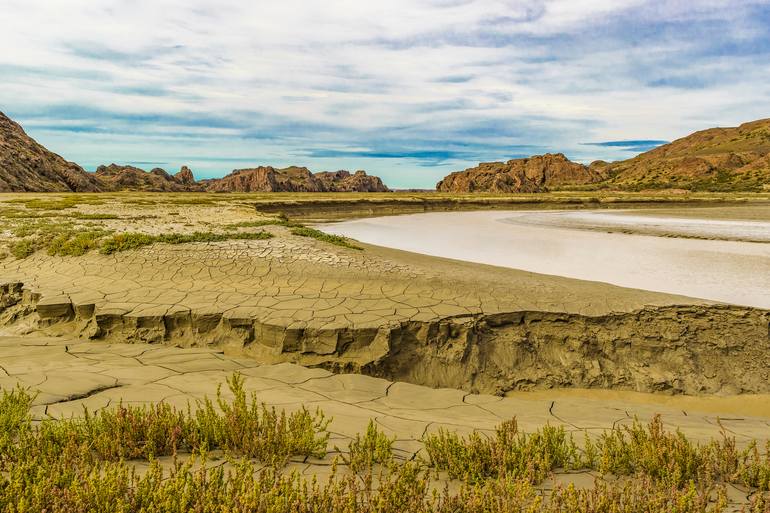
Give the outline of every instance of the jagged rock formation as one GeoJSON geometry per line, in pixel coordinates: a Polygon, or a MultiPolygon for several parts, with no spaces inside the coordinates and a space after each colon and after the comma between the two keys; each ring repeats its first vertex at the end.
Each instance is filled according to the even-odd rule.
{"type": "Polygon", "coordinates": [[[352,174],[345,170],[341,170],[334,172],[321,172],[313,175],[323,183],[326,191],[333,192],[388,192],[389,190],[383,183],[379,177],[367,175],[365,171],[359,170],[352,174]]]}
{"type": "Polygon", "coordinates": [[[610,177],[607,183],[612,187],[634,190],[669,188],[722,191],[736,190],[757,191],[770,188],[770,118],[744,123],[738,127],[709,129],[697,132],[624,161],[604,164],[604,168],[610,177]]]}
{"type": "Polygon", "coordinates": [[[387,188],[377,176],[369,176],[363,171],[358,171],[352,175],[346,171],[311,173],[307,168],[294,166],[281,169],[277,169],[271,166],[262,166],[255,168],[236,170],[223,178],[206,181],[206,190],[218,192],[346,192],[350,191],[365,192],[387,192],[387,188]]]}
{"type": "Polygon", "coordinates": [[[27,191],[44,192],[92,192],[101,190],[101,185],[94,175],[88,173],[79,166],[48,150],[26,134],[21,126],[0,112],[0,192],[23,192],[27,191]]]}
{"type": "Polygon", "coordinates": [[[201,190],[201,187],[197,185],[190,169],[185,166],[173,177],[161,168],[155,168],[148,172],[136,167],[118,165],[113,163],[108,166],[103,165],[98,167],[95,174],[101,185],[102,190],[115,191],[177,192],[184,192],[201,190]]]}
{"type": "Polygon", "coordinates": [[[212,191],[225,192],[387,192],[387,188],[377,176],[369,176],[361,169],[353,174],[347,171],[325,172],[313,174],[307,168],[294,166],[278,170],[270,166],[236,170],[223,178],[196,181],[191,170],[185,165],[173,176],[158,167],[148,172],[134,166],[113,164],[99,166],[95,173],[90,173],[78,166],[49,151],[26,134],[21,126],[0,112],[0,192],[86,192],[109,191],[184,192],[212,191]]]}
{"type": "Polygon", "coordinates": [[[490,192],[494,193],[543,192],[555,187],[600,182],[606,176],[595,169],[569,160],[562,153],[548,154],[521,159],[515,159],[504,162],[481,163],[479,166],[450,174],[437,184],[436,189],[441,192],[490,192]]]}

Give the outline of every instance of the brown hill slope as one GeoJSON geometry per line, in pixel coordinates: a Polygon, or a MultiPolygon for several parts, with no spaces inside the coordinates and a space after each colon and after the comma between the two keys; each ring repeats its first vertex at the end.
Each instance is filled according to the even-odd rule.
{"type": "Polygon", "coordinates": [[[703,130],[641,154],[632,159],[608,164],[604,168],[610,177],[606,185],[623,189],[635,190],[657,188],[676,188],[698,190],[727,191],[731,190],[756,191],[770,187],[770,118],[742,124],[738,127],[718,128],[703,130]]]}
{"type": "Polygon", "coordinates": [[[26,134],[21,126],[0,112],[0,192],[22,192],[26,191],[45,192],[88,192],[101,190],[100,184],[94,175],[87,172],[77,165],[48,150],[26,134]]]}
{"type": "Polygon", "coordinates": [[[560,186],[596,183],[605,178],[603,174],[592,168],[569,160],[562,153],[548,154],[527,158],[510,160],[506,162],[496,162],[482,163],[476,167],[453,173],[447,176],[437,184],[436,189],[442,192],[483,192],[504,193],[527,192],[543,192],[560,186]]]}

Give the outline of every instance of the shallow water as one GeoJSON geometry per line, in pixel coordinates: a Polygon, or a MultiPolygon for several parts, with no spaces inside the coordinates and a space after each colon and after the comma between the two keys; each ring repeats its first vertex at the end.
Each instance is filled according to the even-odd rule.
{"type": "Polygon", "coordinates": [[[616,285],[770,309],[770,243],[684,238],[693,236],[719,238],[746,235],[752,239],[770,241],[770,222],[669,218],[657,218],[592,211],[571,212],[533,211],[484,211],[480,212],[445,212],[361,219],[319,226],[326,232],[350,237],[366,243],[426,254],[574,278],[611,283],[616,285]],[[599,231],[615,228],[625,231],[648,230],[650,225],[663,226],[661,236],[599,231]]]}

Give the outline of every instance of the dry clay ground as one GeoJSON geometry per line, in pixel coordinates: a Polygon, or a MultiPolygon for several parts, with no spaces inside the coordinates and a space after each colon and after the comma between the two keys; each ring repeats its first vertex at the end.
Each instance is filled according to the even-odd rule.
{"type": "MultiPolygon", "coordinates": [[[[152,245],[106,255],[94,249],[80,256],[50,256],[44,247],[22,259],[8,254],[0,262],[0,282],[5,283],[0,311],[5,333],[0,339],[0,388],[20,383],[39,390],[35,415],[58,418],[123,402],[145,403],[166,400],[181,407],[214,391],[235,370],[247,376],[246,387],[259,393],[260,400],[289,409],[317,405],[333,418],[331,444],[342,446],[372,419],[398,439],[397,450],[407,460],[419,452],[422,435],[443,426],[463,432],[489,429],[514,415],[526,431],[548,422],[575,430],[599,430],[661,412],[667,427],[679,428],[698,441],[718,436],[721,423],[742,442],[770,437],[768,402],[768,312],[720,306],[693,299],[434,258],[368,246],[358,250],[296,235],[285,225],[253,226],[265,218],[244,197],[136,195],[90,196],[63,204],[51,195],[30,204],[30,196],[0,196],[3,225],[0,242],[9,248],[20,239],[63,223],[74,229],[157,234],[202,232],[223,233],[270,231],[272,239],[152,245]],[[698,400],[612,400],[602,396],[548,395],[501,397],[504,391],[557,386],[697,393],[698,400]],[[332,374],[317,365],[339,371],[354,370],[395,380],[352,374],[332,374]],[[434,389],[398,381],[466,389],[434,389]]],[[[323,473],[328,462],[295,463],[307,473],[323,473]]],[[[731,489],[738,500],[744,491],[731,489]]]]}

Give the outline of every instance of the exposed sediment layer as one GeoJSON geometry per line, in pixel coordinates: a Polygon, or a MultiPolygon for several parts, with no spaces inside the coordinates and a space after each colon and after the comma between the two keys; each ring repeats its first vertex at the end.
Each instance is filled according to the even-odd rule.
{"type": "Polygon", "coordinates": [[[290,362],[338,371],[351,371],[428,386],[457,388],[475,392],[501,394],[507,391],[557,387],[604,388],[691,394],[722,393],[770,393],[770,311],[718,304],[651,306],[633,311],[592,316],[564,313],[528,311],[460,316],[421,322],[416,321],[394,322],[372,327],[294,328],[228,312],[182,310],[155,315],[134,314],[115,308],[96,309],[94,305],[73,304],[67,296],[43,297],[17,282],[0,287],[0,324],[26,324],[33,328],[63,331],[98,341],[163,343],[182,346],[222,347],[227,353],[248,355],[266,363],[290,362]]]}
{"type": "MultiPolygon", "coordinates": [[[[609,195],[605,197],[593,196],[520,194],[507,196],[501,195],[443,195],[439,193],[410,196],[404,193],[395,193],[364,199],[355,197],[347,198],[293,198],[263,199],[254,203],[255,209],[263,214],[282,214],[294,219],[307,220],[329,220],[376,216],[453,211],[504,210],[528,209],[629,208],[640,206],[651,207],[671,205],[706,206],[717,203],[725,204],[731,200],[716,196],[696,195],[671,196],[659,195],[644,196],[627,194],[609,195]]],[[[733,200],[735,204],[745,204],[744,200],[733,200]]]]}

